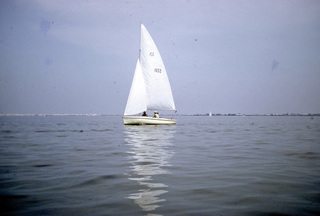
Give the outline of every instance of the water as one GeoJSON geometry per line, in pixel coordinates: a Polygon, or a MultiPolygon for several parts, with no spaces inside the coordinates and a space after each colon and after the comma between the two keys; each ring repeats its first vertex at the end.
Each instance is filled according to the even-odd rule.
{"type": "Polygon", "coordinates": [[[123,126],[121,116],[14,116],[0,118],[0,185],[1,215],[320,215],[320,117],[191,117],[177,116],[178,124],[169,126],[123,126]]]}

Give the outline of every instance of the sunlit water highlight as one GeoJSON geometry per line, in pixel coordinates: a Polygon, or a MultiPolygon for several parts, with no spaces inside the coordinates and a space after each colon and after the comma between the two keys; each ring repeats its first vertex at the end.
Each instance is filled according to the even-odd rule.
{"type": "Polygon", "coordinates": [[[123,126],[121,116],[13,116],[0,118],[0,179],[1,215],[316,215],[320,214],[320,117],[191,117],[177,116],[178,124],[167,126],[123,126]]]}

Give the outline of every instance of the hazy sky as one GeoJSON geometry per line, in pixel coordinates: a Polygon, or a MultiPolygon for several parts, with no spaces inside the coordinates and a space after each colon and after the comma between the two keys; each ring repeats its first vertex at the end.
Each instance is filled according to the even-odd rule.
{"type": "Polygon", "coordinates": [[[185,0],[136,0],[130,1],[112,0],[54,0],[0,0],[0,113],[84,113],[123,114],[139,52],[140,23],[144,24],[156,43],[161,54],[169,76],[177,109],[180,114],[206,113],[210,112],[217,113],[320,113],[320,1],[302,0],[298,1],[260,0],[245,1],[185,0]]]}

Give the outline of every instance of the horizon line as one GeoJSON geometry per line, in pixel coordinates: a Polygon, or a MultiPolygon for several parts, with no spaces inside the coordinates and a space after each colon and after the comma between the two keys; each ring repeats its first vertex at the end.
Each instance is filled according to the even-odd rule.
{"type": "MultiPolygon", "coordinates": [[[[57,113],[53,114],[37,113],[0,113],[0,116],[121,116],[124,114],[110,114],[84,113],[57,113]]],[[[318,113],[214,113],[210,112],[212,116],[320,116],[320,112],[318,113]]],[[[181,116],[207,116],[210,114],[208,113],[195,113],[191,114],[186,113],[182,114],[177,113],[176,115],[181,116]]]]}

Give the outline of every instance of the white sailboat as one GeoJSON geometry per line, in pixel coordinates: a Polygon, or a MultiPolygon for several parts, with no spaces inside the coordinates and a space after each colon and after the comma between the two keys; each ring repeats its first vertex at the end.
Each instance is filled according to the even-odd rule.
{"type": "Polygon", "coordinates": [[[125,110],[123,120],[125,125],[145,125],[172,124],[176,124],[176,120],[168,118],[158,118],[141,116],[141,113],[148,110],[165,110],[176,111],[170,84],[169,81],[166,70],[159,52],[153,40],[144,25],[141,23],[141,28],[140,51],[131,87],[125,110]]]}

